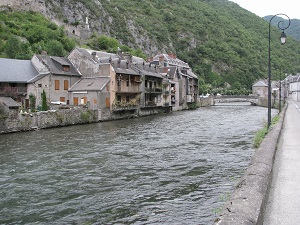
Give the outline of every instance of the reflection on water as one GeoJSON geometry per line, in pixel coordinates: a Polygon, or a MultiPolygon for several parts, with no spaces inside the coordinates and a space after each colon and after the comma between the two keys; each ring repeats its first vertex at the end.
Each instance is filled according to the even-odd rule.
{"type": "Polygon", "coordinates": [[[266,118],[266,108],[239,105],[204,108],[193,111],[178,112],[167,115],[152,116],[134,119],[43,130],[32,132],[0,135],[1,154],[0,163],[0,224],[163,224],[211,224],[215,217],[214,210],[222,206],[221,196],[232,191],[236,180],[241,176],[253,153],[252,144],[255,131],[261,128],[266,118]]]}

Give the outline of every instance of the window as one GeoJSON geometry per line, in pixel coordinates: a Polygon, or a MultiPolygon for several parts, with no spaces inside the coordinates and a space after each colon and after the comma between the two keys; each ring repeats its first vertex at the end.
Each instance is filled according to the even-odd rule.
{"type": "Polygon", "coordinates": [[[82,105],[87,104],[87,97],[82,97],[81,100],[80,104],[82,105]]]}
{"type": "Polygon", "coordinates": [[[68,65],[63,65],[62,68],[63,66],[63,71],[68,72],[70,71],[70,66],[68,65]]]}
{"type": "Polygon", "coordinates": [[[63,102],[65,102],[65,97],[60,97],[60,101],[63,102]]]}
{"type": "Polygon", "coordinates": [[[129,79],[127,79],[126,82],[126,86],[129,87],[129,79]]]}
{"type": "Polygon", "coordinates": [[[110,98],[108,97],[106,97],[106,107],[109,108],[110,106],[110,98]]]}
{"type": "Polygon", "coordinates": [[[38,84],[38,87],[41,88],[42,86],[42,84],[38,84]]]}
{"type": "Polygon", "coordinates": [[[68,80],[64,80],[64,90],[68,90],[69,85],[68,84],[68,80]]]}
{"type": "Polygon", "coordinates": [[[74,105],[78,105],[78,97],[74,97],[73,99],[73,103],[74,105]]]}
{"type": "Polygon", "coordinates": [[[59,90],[60,88],[59,87],[60,85],[59,80],[55,80],[55,90],[59,90]]]}

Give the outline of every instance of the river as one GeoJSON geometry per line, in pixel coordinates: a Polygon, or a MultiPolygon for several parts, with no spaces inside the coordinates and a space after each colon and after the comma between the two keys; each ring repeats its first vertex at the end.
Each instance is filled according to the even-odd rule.
{"type": "Polygon", "coordinates": [[[223,205],[246,168],[254,151],[252,147],[255,132],[266,122],[267,109],[245,105],[225,105],[203,108],[191,111],[174,112],[170,114],[151,116],[127,120],[113,121],[19,133],[0,135],[0,199],[0,224],[117,224],[154,225],[158,224],[187,225],[212,224],[218,211],[223,205]]]}

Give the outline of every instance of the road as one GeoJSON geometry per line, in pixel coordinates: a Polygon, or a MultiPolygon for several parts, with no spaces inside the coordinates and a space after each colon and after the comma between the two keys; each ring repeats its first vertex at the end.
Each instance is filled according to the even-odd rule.
{"type": "Polygon", "coordinates": [[[279,142],[274,164],[271,186],[263,224],[266,225],[299,225],[300,205],[300,102],[290,101],[286,113],[283,128],[279,142]]]}

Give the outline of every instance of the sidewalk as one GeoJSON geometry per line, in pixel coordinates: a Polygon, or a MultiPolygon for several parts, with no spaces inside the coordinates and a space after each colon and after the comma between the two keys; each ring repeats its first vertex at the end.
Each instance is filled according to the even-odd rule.
{"type": "Polygon", "coordinates": [[[275,159],[273,170],[271,187],[267,204],[263,225],[298,225],[300,222],[300,102],[289,101],[288,107],[286,113],[282,131],[275,159]]]}

